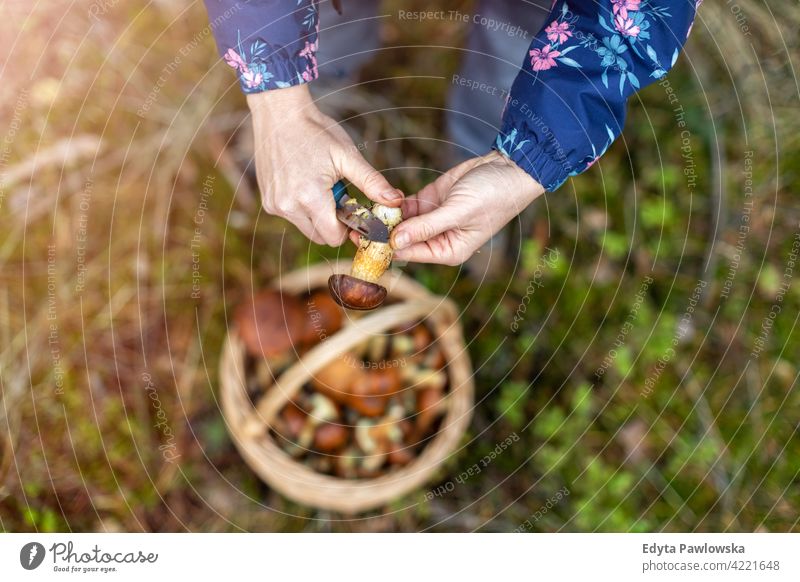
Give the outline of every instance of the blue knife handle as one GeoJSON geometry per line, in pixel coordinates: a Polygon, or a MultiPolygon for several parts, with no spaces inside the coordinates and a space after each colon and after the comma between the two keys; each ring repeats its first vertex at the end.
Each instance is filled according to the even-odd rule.
{"type": "Polygon", "coordinates": [[[344,182],[340,180],[333,185],[332,189],[334,201],[335,201],[337,208],[341,207],[340,200],[341,202],[342,197],[348,193],[347,188],[344,182]]]}

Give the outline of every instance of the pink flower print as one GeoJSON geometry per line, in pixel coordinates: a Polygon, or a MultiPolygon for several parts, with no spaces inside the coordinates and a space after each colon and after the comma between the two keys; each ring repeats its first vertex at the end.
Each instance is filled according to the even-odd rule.
{"type": "Polygon", "coordinates": [[[569,29],[569,23],[553,21],[545,30],[548,39],[553,43],[564,43],[568,38],[572,36],[572,32],[569,29]]]}
{"type": "Polygon", "coordinates": [[[552,48],[549,44],[540,49],[532,49],[529,54],[530,54],[532,67],[534,71],[540,71],[547,70],[557,65],[554,59],[562,54],[558,51],[552,48]]]}
{"type": "Polygon", "coordinates": [[[613,7],[613,13],[620,16],[624,19],[628,19],[628,11],[639,11],[641,0],[611,0],[613,7]]]}
{"type": "Polygon", "coordinates": [[[317,42],[310,43],[306,40],[304,48],[299,51],[298,55],[302,57],[314,58],[317,50],[317,42]]]}
{"type": "Polygon", "coordinates": [[[316,53],[318,45],[317,41],[310,43],[306,41],[304,48],[299,51],[298,55],[306,58],[309,62],[306,67],[305,71],[301,73],[302,78],[307,82],[314,80],[318,77],[318,64],[316,56],[316,53]]]}
{"type": "Polygon", "coordinates": [[[223,57],[226,63],[231,67],[243,72],[248,69],[248,68],[245,62],[242,58],[236,51],[231,48],[230,47],[223,57]]]}
{"type": "Polygon", "coordinates": [[[262,84],[263,78],[261,72],[255,73],[246,67],[241,76],[247,88],[254,88],[258,87],[262,84]]]}
{"type": "Polygon", "coordinates": [[[635,25],[632,19],[628,18],[624,18],[619,13],[616,17],[614,22],[616,30],[620,32],[623,36],[630,37],[637,37],[641,30],[639,26],[635,25]]]}

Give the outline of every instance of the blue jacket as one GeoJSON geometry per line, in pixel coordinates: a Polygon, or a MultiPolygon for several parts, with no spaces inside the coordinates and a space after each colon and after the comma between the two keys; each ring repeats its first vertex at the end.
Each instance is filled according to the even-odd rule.
{"type": "MultiPolygon", "coordinates": [[[[503,114],[501,130],[493,145],[550,191],[559,187],[566,179],[587,169],[603,154],[623,129],[627,99],[641,88],[663,77],[675,62],[692,26],[699,0],[555,0],[545,27],[534,38],[511,90],[503,114]]],[[[317,79],[316,55],[319,23],[316,0],[205,0],[219,51],[226,63],[235,70],[245,94],[292,86],[317,79]]]]}

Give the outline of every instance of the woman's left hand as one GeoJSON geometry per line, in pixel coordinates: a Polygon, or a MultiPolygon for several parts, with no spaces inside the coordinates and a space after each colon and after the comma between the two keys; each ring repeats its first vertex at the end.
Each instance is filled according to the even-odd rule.
{"type": "Polygon", "coordinates": [[[544,192],[544,188],[528,174],[499,152],[494,151],[486,155],[468,160],[448,171],[415,195],[405,199],[402,205],[404,220],[392,233],[392,244],[396,250],[395,259],[401,260],[459,266],[497,232],[544,192]]]}

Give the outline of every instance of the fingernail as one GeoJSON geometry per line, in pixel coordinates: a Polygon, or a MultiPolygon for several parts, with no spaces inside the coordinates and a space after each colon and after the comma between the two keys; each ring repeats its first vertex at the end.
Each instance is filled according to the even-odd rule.
{"type": "Polygon", "coordinates": [[[394,201],[399,200],[403,198],[402,192],[396,189],[385,193],[384,192],[383,196],[386,200],[390,201],[394,201]]]}
{"type": "Polygon", "coordinates": [[[400,249],[406,248],[411,242],[409,234],[401,232],[396,234],[394,238],[395,248],[400,249]]]}

